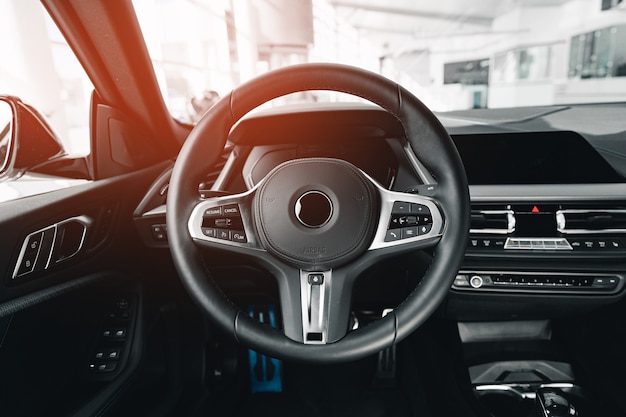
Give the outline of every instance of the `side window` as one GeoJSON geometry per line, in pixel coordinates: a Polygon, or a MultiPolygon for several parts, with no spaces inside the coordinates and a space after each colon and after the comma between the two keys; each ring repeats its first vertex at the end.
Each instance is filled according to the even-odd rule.
{"type": "Polygon", "coordinates": [[[0,12],[3,22],[0,26],[0,44],[0,55],[2,59],[0,70],[0,94],[8,94],[17,96],[43,113],[63,143],[64,147],[69,154],[84,155],[90,153],[89,128],[89,107],[90,97],[93,87],[71,50],[41,4],[34,0],[0,2],[0,12]]]}

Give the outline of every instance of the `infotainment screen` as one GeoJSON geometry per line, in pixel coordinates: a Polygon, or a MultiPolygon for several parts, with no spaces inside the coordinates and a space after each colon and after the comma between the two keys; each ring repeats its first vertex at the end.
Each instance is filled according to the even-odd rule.
{"type": "Polygon", "coordinates": [[[583,137],[571,131],[537,133],[533,132],[464,135],[452,135],[453,139],[464,163],[470,185],[527,184],[565,184],[588,183],[614,183],[624,181],[621,177],[583,137]]]}

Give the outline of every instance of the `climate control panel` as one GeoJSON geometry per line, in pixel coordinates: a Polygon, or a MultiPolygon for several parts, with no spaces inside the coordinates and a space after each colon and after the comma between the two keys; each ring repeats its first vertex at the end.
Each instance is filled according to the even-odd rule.
{"type": "Polygon", "coordinates": [[[558,273],[545,273],[486,271],[461,271],[456,277],[451,288],[457,290],[478,291],[509,291],[542,292],[616,293],[623,287],[623,279],[620,275],[604,274],[558,273]]]}

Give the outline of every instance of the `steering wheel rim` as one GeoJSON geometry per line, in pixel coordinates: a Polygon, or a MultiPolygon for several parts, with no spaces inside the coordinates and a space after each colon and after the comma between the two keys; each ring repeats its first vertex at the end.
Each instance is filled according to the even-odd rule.
{"type": "MultiPolygon", "coordinates": [[[[335,64],[302,64],[269,72],[237,88],[218,102],[193,129],[180,152],[171,175],[167,204],[168,237],[173,260],[180,278],[190,295],[215,323],[233,335],[235,339],[251,348],[275,357],[293,360],[328,363],[353,360],[375,353],[400,341],[417,329],[436,309],[444,299],[463,259],[468,234],[470,205],[466,175],[456,148],[446,131],[431,111],[419,100],[401,86],[379,75],[353,67],[335,64]],[[287,337],[282,333],[249,317],[229,301],[211,278],[209,269],[203,262],[202,249],[192,237],[187,226],[190,218],[199,201],[197,186],[209,162],[203,158],[220,154],[232,126],[249,111],[272,99],[296,92],[309,90],[327,90],[348,93],[371,101],[395,116],[403,126],[410,147],[438,182],[434,197],[441,209],[445,223],[441,236],[433,251],[432,263],[420,283],[394,311],[383,318],[332,343],[311,345],[299,343],[287,337]]],[[[384,250],[367,252],[371,261],[384,250]]],[[[273,272],[285,272],[280,266],[273,272]]]]}

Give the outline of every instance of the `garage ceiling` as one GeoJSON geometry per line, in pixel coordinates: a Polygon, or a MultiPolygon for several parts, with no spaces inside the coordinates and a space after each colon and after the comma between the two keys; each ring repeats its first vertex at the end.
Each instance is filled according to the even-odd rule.
{"type": "Polygon", "coordinates": [[[518,7],[544,7],[562,4],[570,0],[436,0],[432,1],[398,0],[330,0],[340,17],[348,22],[359,31],[360,36],[391,52],[411,48],[411,43],[422,42],[427,39],[437,40],[443,38],[453,36],[457,37],[469,34],[486,34],[490,32],[493,19],[518,7]]]}

